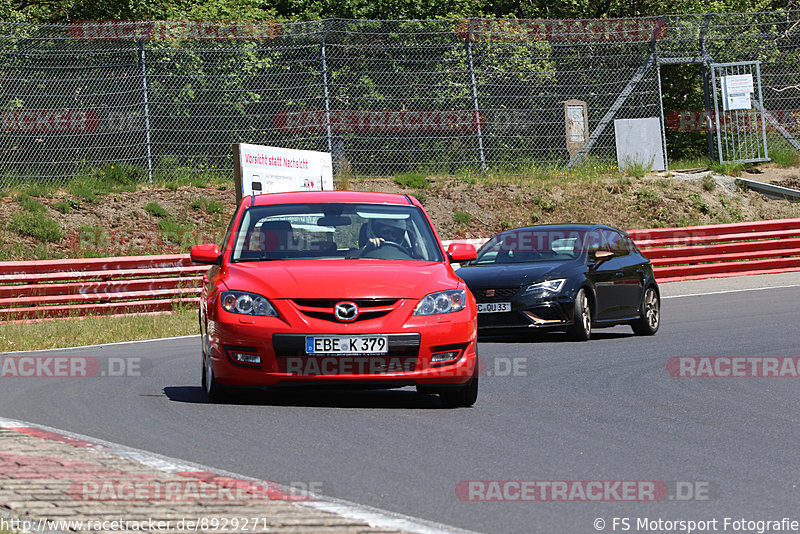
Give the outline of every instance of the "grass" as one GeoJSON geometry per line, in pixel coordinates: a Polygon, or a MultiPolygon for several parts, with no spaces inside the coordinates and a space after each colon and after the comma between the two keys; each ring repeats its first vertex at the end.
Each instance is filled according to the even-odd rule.
{"type": "Polygon", "coordinates": [[[394,179],[397,184],[405,188],[424,189],[429,185],[425,175],[418,173],[402,173],[395,176],[394,179]]]}
{"type": "Polygon", "coordinates": [[[624,169],[625,174],[637,178],[642,178],[649,173],[652,167],[652,162],[646,165],[638,161],[630,161],[626,163],[624,169]]]}
{"type": "Polygon", "coordinates": [[[711,165],[711,170],[716,173],[724,175],[737,177],[741,175],[741,173],[744,168],[744,164],[734,163],[715,163],[711,165]]]}
{"type": "Polygon", "coordinates": [[[215,200],[209,200],[202,198],[194,199],[190,204],[191,208],[197,211],[204,211],[211,214],[221,214],[224,210],[224,206],[222,202],[215,200]]]}
{"type": "Polygon", "coordinates": [[[157,202],[153,201],[146,204],[144,208],[146,212],[155,217],[164,218],[168,217],[168,212],[157,202]]]}
{"type": "Polygon", "coordinates": [[[552,212],[557,206],[556,202],[549,198],[545,197],[541,195],[534,195],[531,201],[533,204],[539,206],[543,211],[548,212],[552,212]]]}
{"type": "Polygon", "coordinates": [[[17,201],[24,210],[31,213],[44,214],[46,211],[45,205],[40,202],[23,193],[17,196],[17,201]]]}
{"type": "Polygon", "coordinates": [[[709,192],[714,190],[716,187],[716,183],[714,179],[710,176],[705,176],[702,180],[702,186],[704,190],[709,192]]]}
{"type": "Polygon", "coordinates": [[[675,160],[669,163],[670,170],[675,171],[694,169],[706,169],[710,167],[711,161],[706,157],[696,157],[694,158],[687,158],[675,160]]]}
{"type": "Polygon", "coordinates": [[[773,149],[775,148],[769,150],[769,158],[780,167],[794,167],[800,165],[800,153],[794,150],[780,149],[773,149]]]}
{"type": "Polygon", "coordinates": [[[3,324],[0,333],[0,352],[35,350],[97,344],[186,335],[197,333],[197,310],[180,310],[170,315],[144,315],[120,317],[106,317],[98,316],[82,319],[78,318],[14,324],[3,324]]]}
{"type": "Polygon", "coordinates": [[[707,214],[710,212],[710,208],[708,204],[701,198],[700,194],[696,192],[691,192],[688,196],[692,208],[697,210],[703,214],[707,214]]]}
{"type": "Polygon", "coordinates": [[[455,211],[453,215],[454,221],[458,224],[464,226],[468,225],[473,217],[469,213],[461,211],[455,211]]]}
{"type": "Polygon", "coordinates": [[[52,242],[61,240],[64,236],[57,221],[42,213],[27,211],[21,211],[13,214],[11,220],[9,228],[21,234],[30,236],[42,242],[52,242]]]}

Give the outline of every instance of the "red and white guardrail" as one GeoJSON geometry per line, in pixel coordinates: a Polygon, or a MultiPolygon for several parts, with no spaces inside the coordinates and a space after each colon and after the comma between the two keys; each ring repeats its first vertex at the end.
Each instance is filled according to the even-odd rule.
{"type": "MultiPolygon", "coordinates": [[[[173,255],[73,259],[15,262],[0,262],[0,322],[115,314],[170,313],[177,307],[194,307],[198,305],[202,276],[209,267],[193,265],[186,254],[173,255]]],[[[717,277],[763,274],[800,270],[800,219],[784,219],[730,224],[628,231],[642,251],[653,263],[657,280],[662,282],[717,277]]],[[[486,239],[457,240],[480,246],[486,239]]]]}

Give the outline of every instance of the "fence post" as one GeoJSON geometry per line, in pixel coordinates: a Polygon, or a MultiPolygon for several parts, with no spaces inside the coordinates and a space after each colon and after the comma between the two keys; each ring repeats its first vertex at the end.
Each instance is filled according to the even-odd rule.
{"type": "Polygon", "coordinates": [[[468,25],[468,32],[466,40],[466,50],[468,61],[468,66],[470,74],[471,88],[474,111],[474,117],[477,127],[477,139],[479,155],[479,159],[481,166],[481,171],[486,172],[487,168],[483,144],[482,129],[476,84],[476,79],[474,70],[472,50],[472,45],[473,19],[470,19],[468,25]]]}
{"type": "Polygon", "coordinates": [[[713,61],[708,53],[706,45],[706,35],[712,18],[712,14],[707,14],[700,32],[699,41],[701,55],[703,59],[702,68],[702,76],[704,105],[706,112],[707,140],[709,155],[709,159],[713,161],[715,149],[714,142],[714,135],[710,117],[711,109],[711,95],[709,75],[709,64],[713,61]]]}
{"type": "MultiPolygon", "coordinates": [[[[663,95],[658,44],[658,40],[656,39],[654,33],[653,40],[653,51],[656,56],[656,71],[660,116],[661,127],[662,149],[663,151],[665,171],[669,171],[669,162],[667,146],[665,120],[663,99],[663,95]]],[[[662,27],[666,27],[666,21],[663,15],[659,18],[662,27]]]]}
{"type": "Polygon", "coordinates": [[[139,63],[142,79],[142,83],[144,106],[145,129],[148,177],[148,182],[152,184],[153,180],[152,161],[150,128],[148,87],[146,65],[145,50],[143,41],[138,41],[138,55],[139,63]]]}
{"type": "MultiPolygon", "coordinates": [[[[325,120],[328,150],[332,155],[332,140],[330,120],[330,104],[328,82],[327,62],[326,51],[326,41],[328,29],[328,19],[323,22],[323,29],[321,43],[321,62],[322,80],[325,109],[325,120]]],[[[338,161],[334,159],[332,163],[334,167],[332,170],[335,175],[338,171],[338,161]]]]}

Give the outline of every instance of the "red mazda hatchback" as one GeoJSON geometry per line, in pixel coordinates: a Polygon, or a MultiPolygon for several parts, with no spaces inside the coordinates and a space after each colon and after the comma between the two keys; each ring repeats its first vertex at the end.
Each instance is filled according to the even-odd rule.
{"type": "Polygon", "coordinates": [[[419,393],[437,393],[446,406],[471,406],[477,398],[476,301],[462,280],[455,275],[450,262],[464,262],[476,258],[472,245],[453,244],[445,251],[425,211],[415,197],[343,190],[268,194],[244,198],[233,217],[221,246],[199,244],[190,251],[193,262],[212,264],[201,296],[200,319],[203,358],[202,385],[212,401],[222,400],[232,387],[329,384],[387,388],[415,385],[419,393]]]}

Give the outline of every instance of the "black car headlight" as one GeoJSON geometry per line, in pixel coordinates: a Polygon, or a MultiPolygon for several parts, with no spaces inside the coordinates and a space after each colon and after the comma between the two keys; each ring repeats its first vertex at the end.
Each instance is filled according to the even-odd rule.
{"type": "Polygon", "coordinates": [[[453,313],[464,309],[466,302],[466,290],[458,289],[456,290],[449,290],[432,293],[425,296],[416,307],[413,314],[415,316],[425,316],[429,315],[453,313]]]}
{"type": "Polygon", "coordinates": [[[222,308],[227,311],[233,313],[249,315],[278,317],[278,314],[267,298],[260,295],[242,291],[223,291],[221,294],[221,300],[222,308]]]}
{"type": "Polygon", "coordinates": [[[531,296],[539,298],[552,297],[558,295],[566,282],[566,279],[556,279],[539,282],[527,286],[521,296],[531,296]]]}

